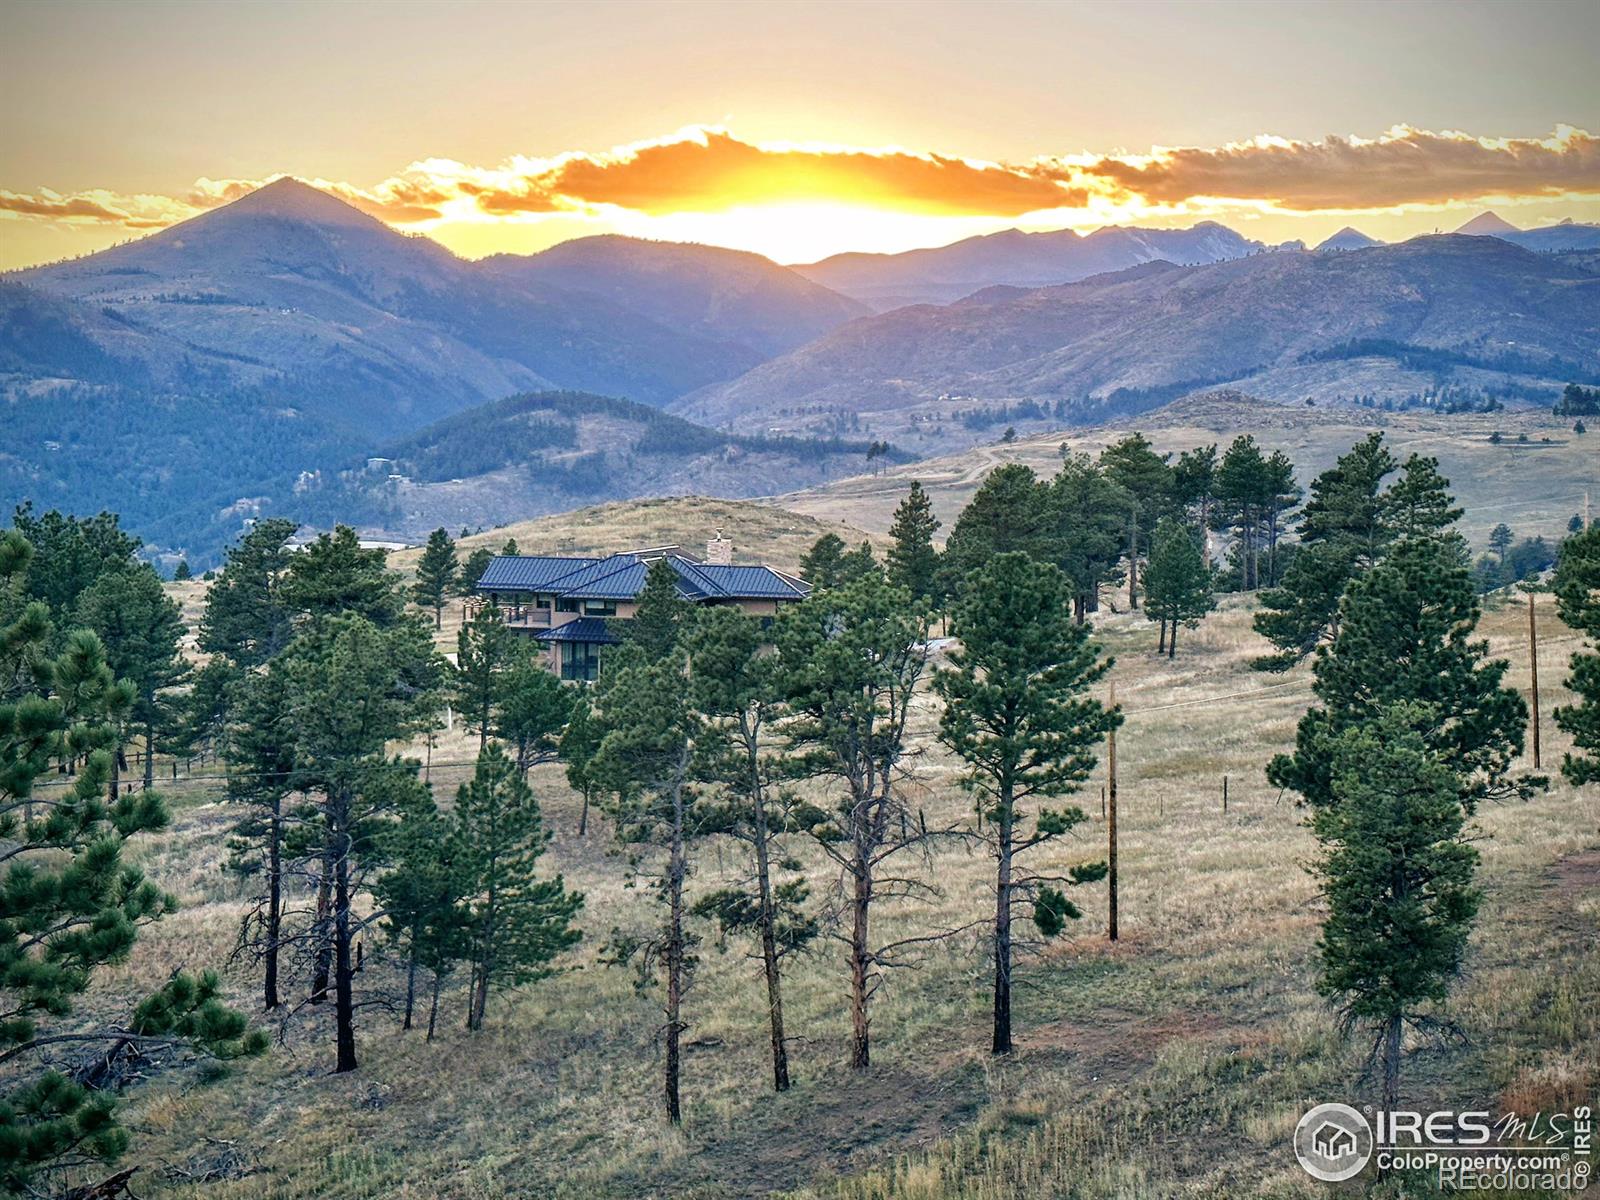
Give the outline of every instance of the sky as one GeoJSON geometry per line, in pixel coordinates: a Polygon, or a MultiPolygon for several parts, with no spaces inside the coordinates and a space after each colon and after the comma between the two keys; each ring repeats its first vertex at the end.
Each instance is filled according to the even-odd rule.
{"type": "Polygon", "coordinates": [[[568,238],[606,232],[732,246],[799,263],[844,251],[894,252],[1012,227],[1087,231],[1108,224],[1177,226],[1218,219],[1261,241],[1318,240],[1348,224],[1388,240],[1455,226],[1488,207],[1522,227],[1569,219],[1600,222],[1600,89],[1593,72],[1600,4],[1574,3],[1006,3],[990,0],[823,3],[603,2],[175,3],[0,0],[0,269],[84,254],[188,219],[285,173],[319,184],[404,231],[428,234],[464,256],[535,251],[568,238]]]}

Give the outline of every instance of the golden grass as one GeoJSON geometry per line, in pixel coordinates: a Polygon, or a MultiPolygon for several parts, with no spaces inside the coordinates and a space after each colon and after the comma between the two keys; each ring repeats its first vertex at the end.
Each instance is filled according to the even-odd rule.
{"type": "MultiPolygon", "coordinates": [[[[483,1034],[464,1033],[459,982],[449,986],[440,1039],[430,1047],[376,1007],[360,1013],[361,1072],[334,1078],[326,1013],[298,1020],[283,1047],[202,1087],[192,1071],[170,1071],[130,1094],[140,1196],[239,1200],[300,1197],[740,1197],[778,1192],[818,1200],[1018,1200],[1051,1197],[1318,1196],[1288,1153],[1288,1133],[1307,1102],[1358,1097],[1359,1047],[1343,1042],[1311,984],[1318,915],[1314,886],[1302,868],[1314,849],[1296,808],[1264,783],[1262,764],[1291,741],[1310,675],[1260,676],[1247,663],[1262,647],[1249,629],[1250,601],[1233,597],[1167,662],[1142,614],[1105,614],[1099,627],[1129,719],[1121,735],[1122,942],[1104,942],[1104,886],[1091,889],[1075,935],[1018,968],[1017,1054],[998,1064],[987,1056],[987,959],[978,934],[933,947],[918,968],[890,976],[874,1003],[874,1068],[861,1077],[848,1071],[845,966],[833,942],[793,963],[785,987],[797,1086],[783,1097],[769,1093],[758,962],[706,929],[689,998],[683,1130],[665,1128],[659,1112],[659,1001],[595,959],[611,928],[643,929],[653,917],[597,821],[586,840],[575,836],[577,804],[553,766],[534,775],[554,838],[546,863],[587,895],[585,942],[565,974],[495,1000],[483,1034]],[[223,1147],[233,1155],[232,1177],[198,1182],[223,1147]],[[1221,813],[1222,776],[1229,776],[1230,811],[1221,813]]],[[[1600,917],[1600,789],[1557,785],[1529,804],[1489,806],[1479,817],[1487,900],[1451,1013],[1473,1036],[1469,1046],[1417,1047],[1405,1070],[1406,1099],[1463,1107],[1591,1092],[1600,1076],[1600,950],[1592,934],[1600,917]]],[[[185,912],[155,928],[94,997],[108,1011],[182,963],[217,962],[231,945],[244,894],[220,870],[226,813],[201,786],[184,789],[176,829],[144,846],[141,860],[185,899],[185,912]]],[[[961,845],[946,845],[925,863],[943,895],[879,913],[882,936],[960,926],[989,907],[989,860],[961,845]]],[[[930,699],[917,710],[918,776],[931,819],[966,811],[951,761],[930,739],[937,713],[930,699]]],[[[1550,720],[1572,643],[1551,617],[1541,658],[1547,767],[1565,746],[1550,720]]],[[[1522,608],[1490,612],[1483,629],[1526,687],[1522,608]]],[[[476,739],[458,726],[435,744],[433,782],[447,793],[464,775],[476,739]]],[[[1043,857],[1060,865],[1102,854],[1098,780],[1078,797],[1093,819],[1080,837],[1043,857]]],[[[741,873],[731,845],[699,854],[690,892],[714,888],[741,873]]],[[[397,984],[394,967],[369,956],[363,995],[397,984]]],[[[228,983],[243,1004],[255,996],[252,972],[234,967],[228,983]]],[[[800,845],[820,897],[834,886],[815,853],[800,845]]]]}

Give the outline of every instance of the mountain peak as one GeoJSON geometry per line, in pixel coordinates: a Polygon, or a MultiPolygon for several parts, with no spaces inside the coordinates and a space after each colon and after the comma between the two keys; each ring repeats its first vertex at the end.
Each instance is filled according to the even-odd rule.
{"type": "Polygon", "coordinates": [[[374,220],[353,206],[333,195],[290,176],[282,176],[223,207],[223,211],[270,216],[319,224],[366,224],[374,220]]]}
{"type": "Polygon", "coordinates": [[[1367,235],[1351,226],[1345,226],[1319,244],[1315,249],[1319,252],[1324,252],[1363,249],[1383,244],[1378,240],[1367,235]]]}
{"type": "Polygon", "coordinates": [[[1491,211],[1485,211],[1462,225],[1455,232],[1462,234],[1482,236],[1499,236],[1504,234],[1522,232],[1518,228],[1491,211]]]}

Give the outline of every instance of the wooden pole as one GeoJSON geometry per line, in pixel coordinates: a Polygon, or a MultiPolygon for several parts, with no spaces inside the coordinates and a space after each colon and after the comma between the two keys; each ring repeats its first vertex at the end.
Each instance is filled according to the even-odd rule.
{"type": "MultiPolygon", "coordinates": [[[[1116,735],[1114,727],[1108,734],[1107,779],[1108,817],[1108,939],[1114,943],[1118,939],[1118,849],[1117,826],[1118,810],[1116,748],[1116,735]]],[[[1112,683],[1109,690],[1109,706],[1115,710],[1115,687],[1112,683]]]]}
{"type": "Polygon", "coordinates": [[[1537,652],[1537,635],[1535,609],[1535,595],[1530,592],[1528,596],[1528,621],[1531,685],[1532,758],[1534,769],[1541,767],[1540,715],[1537,652]]]}
{"type": "Polygon", "coordinates": [[[1222,810],[1225,815],[1228,811],[1229,801],[1229,779],[1227,774],[1224,774],[1222,784],[1222,810]]]}

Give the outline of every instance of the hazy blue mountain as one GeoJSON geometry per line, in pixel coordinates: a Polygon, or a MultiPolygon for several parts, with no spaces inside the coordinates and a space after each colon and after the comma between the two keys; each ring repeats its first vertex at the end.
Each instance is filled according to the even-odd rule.
{"type": "Polygon", "coordinates": [[[1385,244],[1379,240],[1347,225],[1317,245],[1315,249],[1320,253],[1364,249],[1385,244]]]}
{"type": "Polygon", "coordinates": [[[1036,287],[1072,282],[1155,260],[1190,266],[1244,257],[1265,249],[1262,243],[1245,238],[1223,225],[1207,221],[1187,229],[1152,229],[1109,227],[1084,236],[1068,230],[1029,234],[1015,229],[959,241],[948,246],[890,254],[845,253],[794,269],[803,276],[882,311],[911,303],[947,304],[988,286],[1036,287]]]}
{"type": "Polygon", "coordinates": [[[855,413],[869,430],[913,446],[905,432],[941,420],[947,429],[974,406],[1028,402],[1067,422],[1153,406],[1187,390],[1248,380],[1251,394],[1287,399],[1365,395],[1403,396],[1450,382],[1493,390],[1543,387],[1600,369],[1600,276],[1583,256],[1533,254],[1498,238],[1445,235],[1347,253],[1275,252],[1193,268],[1157,262],[1067,285],[1037,289],[990,288],[953,305],[907,307],[855,322],[800,350],[680,401],[674,409],[694,419],[731,428],[820,428],[839,411],[855,413]]]}
{"type": "Polygon", "coordinates": [[[787,352],[870,310],[863,306],[757,254],[704,245],[652,241],[612,235],[573,239],[531,256],[495,255],[478,264],[483,273],[529,288],[550,288],[595,295],[692,339],[729,344],[760,360],[787,352]]]}

